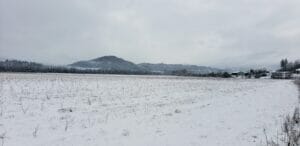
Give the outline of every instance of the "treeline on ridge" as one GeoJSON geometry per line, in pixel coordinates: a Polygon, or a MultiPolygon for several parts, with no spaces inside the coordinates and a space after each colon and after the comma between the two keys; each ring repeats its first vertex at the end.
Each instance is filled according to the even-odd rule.
{"type": "Polygon", "coordinates": [[[168,75],[185,76],[206,77],[217,77],[228,78],[232,75],[226,72],[221,72],[213,73],[215,72],[204,74],[200,74],[190,73],[186,70],[177,70],[172,72],[166,73],[159,73],[143,71],[138,71],[118,70],[111,70],[91,69],[82,69],[65,66],[57,66],[45,65],[38,63],[25,61],[13,60],[7,60],[3,61],[0,61],[0,72],[18,72],[39,73],[67,73],[88,74],[114,74],[135,75],[168,75]]]}

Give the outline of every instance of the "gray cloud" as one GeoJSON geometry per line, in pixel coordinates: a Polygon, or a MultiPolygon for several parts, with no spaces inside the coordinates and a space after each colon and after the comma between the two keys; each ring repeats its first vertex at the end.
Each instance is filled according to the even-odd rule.
{"type": "Polygon", "coordinates": [[[277,63],[279,59],[287,57],[295,60],[300,52],[300,9],[299,11],[300,1],[296,0],[230,0],[226,1],[218,0],[153,0],[149,1],[127,0],[53,0],[49,1],[33,0],[0,0],[0,57],[30,60],[51,64],[66,64],[83,59],[88,59],[105,55],[116,55],[138,63],[143,62],[183,63],[204,65],[221,66],[268,65],[277,63]]]}

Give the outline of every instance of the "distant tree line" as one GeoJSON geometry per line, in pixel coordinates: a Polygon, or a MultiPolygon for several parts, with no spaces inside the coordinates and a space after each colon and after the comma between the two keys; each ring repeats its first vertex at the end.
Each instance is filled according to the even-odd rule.
{"type": "Polygon", "coordinates": [[[110,70],[90,69],[81,69],[63,66],[54,66],[44,65],[39,63],[23,61],[15,60],[6,60],[4,61],[0,61],[0,72],[22,72],[41,73],[69,73],[88,74],[132,74],[136,75],[153,74],[153,73],[141,71],[134,71],[114,70],[110,70]]]}
{"type": "Polygon", "coordinates": [[[220,72],[202,73],[203,74],[199,73],[193,73],[189,72],[185,69],[181,70],[179,70],[173,71],[171,73],[171,75],[182,76],[187,76],[202,77],[217,77],[226,78],[230,78],[232,77],[231,74],[230,74],[227,72],[220,72]]]}
{"type": "Polygon", "coordinates": [[[186,69],[169,72],[162,73],[158,73],[143,71],[139,71],[117,70],[112,70],[90,69],[81,69],[65,66],[56,66],[44,65],[39,63],[23,61],[15,60],[6,60],[4,61],[0,61],[0,72],[19,72],[40,73],[67,73],[88,74],[115,74],[136,75],[168,75],[185,76],[206,77],[216,77],[229,78],[233,76],[227,72],[221,72],[213,73],[215,72],[203,74],[193,73],[188,72],[186,69]]]}
{"type": "Polygon", "coordinates": [[[300,60],[295,61],[293,62],[289,62],[288,59],[282,59],[280,62],[280,67],[279,71],[286,71],[293,72],[293,73],[297,71],[295,70],[300,68],[300,60]]]}
{"type": "Polygon", "coordinates": [[[257,78],[266,77],[270,72],[266,69],[250,69],[250,71],[245,73],[245,77],[248,78],[253,78],[251,77],[257,78]]]}

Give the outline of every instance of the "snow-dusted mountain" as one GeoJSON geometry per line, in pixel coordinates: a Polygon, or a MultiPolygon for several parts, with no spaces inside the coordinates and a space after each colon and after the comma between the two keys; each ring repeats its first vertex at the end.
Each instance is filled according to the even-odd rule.
{"type": "Polygon", "coordinates": [[[165,74],[169,74],[175,71],[181,70],[185,70],[190,73],[201,74],[209,73],[214,72],[219,72],[222,70],[218,69],[209,67],[192,65],[172,64],[155,64],[147,63],[135,64],[131,62],[115,56],[105,56],[86,61],[82,61],[76,62],[68,66],[83,69],[90,69],[111,70],[132,71],[140,71],[158,73],[165,74]]]}
{"type": "Polygon", "coordinates": [[[121,58],[119,58],[115,56],[105,56],[86,61],[82,61],[76,62],[70,65],[69,66],[77,68],[88,69],[94,69],[107,70],[111,70],[128,71],[142,71],[140,67],[133,63],[129,61],[127,61],[121,58]]]}
{"type": "Polygon", "coordinates": [[[88,71],[87,69],[107,71],[122,71],[130,73],[139,73],[162,74],[168,74],[168,75],[185,70],[187,73],[196,74],[205,74],[213,72],[222,72],[223,70],[218,69],[209,67],[193,65],[171,64],[156,64],[146,63],[136,64],[132,62],[123,59],[115,56],[105,56],[85,61],[79,61],[66,66],[58,66],[44,65],[39,63],[23,61],[14,60],[2,61],[0,59],[0,67],[20,68],[24,69],[24,66],[28,66],[34,71],[53,71],[55,70],[62,73],[65,68],[67,72],[67,70],[72,68],[77,70],[72,70],[75,72],[79,72],[84,70],[88,71]]]}
{"type": "Polygon", "coordinates": [[[214,72],[221,72],[222,70],[215,68],[208,67],[202,66],[192,65],[174,64],[162,64],[164,63],[156,64],[146,63],[138,64],[138,66],[148,71],[160,73],[170,73],[174,71],[183,70],[185,70],[190,73],[199,74],[204,74],[214,72]]]}
{"type": "Polygon", "coordinates": [[[158,73],[165,74],[169,74],[175,71],[181,70],[185,70],[190,73],[201,74],[209,73],[214,72],[220,72],[221,70],[219,69],[208,67],[192,65],[172,64],[153,64],[149,63],[135,64],[131,62],[115,56],[105,56],[86,61],[82,61],[76,62],[68,66],[83,69],[93,69],[108,70],[112,70],[133,71],[140,71],[158,73]]]}

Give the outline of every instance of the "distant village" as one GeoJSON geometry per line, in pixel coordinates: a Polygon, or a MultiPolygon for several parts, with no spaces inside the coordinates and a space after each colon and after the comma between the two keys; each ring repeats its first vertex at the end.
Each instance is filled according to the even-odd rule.
{"type": "Polygon", "coordinates": [[[266,69],[251,69],[247,72],[243,72],[239,71],[240,72],[235,72],[231,73],[231,76],[237,78],[263,78],[282,79],[300,79],[300,60],[294,61],[295,62],[290,62],[286,59],[282,59],[280,62],[280,69],[279,69],[276,71],[270,71],[266,69]]]}

